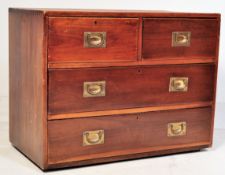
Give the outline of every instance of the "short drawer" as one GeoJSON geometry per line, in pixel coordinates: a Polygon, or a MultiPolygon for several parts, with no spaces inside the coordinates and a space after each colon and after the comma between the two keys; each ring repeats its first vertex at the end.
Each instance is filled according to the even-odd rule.
{"type": "Polygon", "coordinates": [[[177,58],[181,57],[196,58],[216,58],[219,30],[218,32],[219,21],[215,19],[178,18],[177,18],[145,18],[143,21],[143,59],[162,58],[177,58]]]}
{"type": "Polygon", "coordinates": [[[51,62],[97,62],[101,61],[105,62],[116,61],[133,61],[137,60],[137,50],[139,23],[137,18],[103,18],[71,17],[67,18],[57,17],[49,17],[49,27],[48,50],[48,60],[51,62]]]}
{"type": "Polygon", "coordinates": [[[118,109],[165,105],[168,104],[174,104],[198,102],[209,102],[213,99],[214,75],[214,65],[204,64],[206,65],[194,65],[181,65],[159,66],[135,67],[95,68],[71,69],[49,69],[48,94],[48,113],[51,114],[76,113],[76,112],[95,111],[118,109]]]}
{"type": "Polygon", "coordinates": [[[124,155],[141,153],[142,152],[160,151],[173,148],[176,149],[193,145],[203,145],[207,146],[210,145],[211,121],[211,108],[197,108],[195,109],[186,109],[171,111],[163,111],[143,113],[139,114],[108,116],[84,118],[80,118],[63,120],[57,120],[48,122],[48,158],[49,164],[86,160],[104,157],[120,156],[124,155]]]}

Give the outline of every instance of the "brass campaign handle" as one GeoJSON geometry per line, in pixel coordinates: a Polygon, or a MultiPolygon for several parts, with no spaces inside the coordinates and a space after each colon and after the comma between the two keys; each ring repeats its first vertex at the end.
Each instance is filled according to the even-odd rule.
{"type": "Polygon", "coordinates": [[[102,48],[106,47],[106,32],[84,32],[84,47],[89,48],[102,48]]]}
{"type": "Polygon", "coordinates": [[[83,134],[83,146],[91,145],[102,144],[104,143],[104,130],[97,130],[93,131],[85,131],[83,134]]]}

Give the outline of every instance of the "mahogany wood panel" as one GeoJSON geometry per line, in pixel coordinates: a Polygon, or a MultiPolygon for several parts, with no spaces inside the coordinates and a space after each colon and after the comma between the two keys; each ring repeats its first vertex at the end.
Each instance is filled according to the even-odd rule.
{"type": "Polygon", "coordinates": [[[24,9],[18,8],[14,8],[15,10],[22,11],[31,11],[42,12],[47,16],[53,17],[57,16],[66,17],[72,17],[76,16],[81,17],[79,16],[108,17],[164,17],[168,18],[169,17],[190,18],[194,17],[199,18],[220,18],[220,14],[218,13],[205,13],[181,12],[177,12],[161,10],[125,10],[107,9],[109,10],[101,9],[68,9],[38,8],[28,8],[24,9]]]}
{"type": "Polygon", "coordinates": [[[216,58],[200,58],[196,57],[188,58],[188,59],[184,57],[182,58],[171,58],[173,57],[166,59],[165,58],[157,59],[148,59],[137,61],[117,62],[111,62],[109,66],[109,62],[94,62],[96,63],[84,62],[77,63],[71,62],[52,62],[48,63],[48,67],[49,69],[76,68],[95,67],[120,67],[124,66],[128,67],[133,66],[146,66],[157,65],[184,64],[194,64],[207,63],[216,64],[216,58]]]}
{"type": "Polygon", "coordinates": [[[122,109],[108,110],[99,111],[83,112],[74,113],[62,114],[49,114],[48,116],[48,120],[65,119],[75,118],[79,118],[86,117],[84,118],[91,117],[95,116],[94,117],[110,115],[118,115],[129,114],[145,112],[160,111],[164,111],[182,109],[196,108],[203,107],[210,107],[212,106],[212,102],[191,102],[193,103],[181,104],[170,105],[156,106],[147,107],[137,108],[122,109]]]}
{"type": "Polygon", "coordinates": [[[163,66],[141,67],[111,68],[97,68],[75,69],[69,69],[49,70],[48,109],[49,114],[71,113],[76,112],[92,111],[116,109],[140,107],[164,105],[169,104],[173,104],[186,103],[202,101],[211,101],[213,93],[214,71],[214,65],[177,65],[163,66]],[[83,98],[83,82],[102,81],[106,81],[106,97],[101,97],[83,98]],[[169,87],[170,77],[189,77],[188,92],[169,92],[169,87]]]}
{"type": "Polygon", "coordinates": [[[96,63],[90,62],[78,62],[80,63],[74,62],[52,62],[48,63],[48,68],[50,69],[73,68],[77,68],[96,67],[120,67],[127,66],[125,67],[136,66],[141,66],[160,65],[169,65],[190,64],[194,64],[207,63],[216,64],[216,57],[212,58],[197,58],[199,57],[193,58],[181,57],[180,58],[154,59],[147,59],[138,61],[120,62],[111,62],[110,64],[107,62],[94,62],[96,63]]]}
{"type": "Polygon", "coordinates": [[[43,169],[46,169],[47,157],[47,144],[46,140],[47,130],[47,125],[46,114],[47,109],[46,82],[47,74],[46,53],[43,47],[45,46],[44,33],[44,25],[43,21],[44,15],[40,12],[29,12],[15,11],[12,9],[9,10],[9,67],[10,71],[9,75],[10,81],[9,117],[10,125],[10,140],[13,145],[21,151],[36,164],[43,169]]]}
{"type": "MultiPolygon", "coordinates": [[[[214,130],[215,115],[216,105],[216,97],[217,91],[216,93],[217,85],[218,77],[217,79],[218,73],[218,69],[219,53],[219,44],[220,38],[218,37],[216,49],[216,60],[215,65],[214,84],[213,102],[213,106],[212,111],[213,109],[212,116],[212,120],[211,124],[212,122],[211,133],[211,140],[213,140],[214,130]]],[[[218,31],[218,36],[220,36],[220,28],[221,20],[219,17],[218,22],[219,20],[218,25],[218,29],[217,33],[218,31]]],[[[211,145],[212,147],[212,142],[211,145]]]]}
{"type": "Polygon", "coordinates": [[[201,142],[210,142],[211,116],[211,108],[198,108],[194,109],[190,109],[169,111],[161,111],[129,115],[113,116],[98,117],[61,120],[50,121],[48,125],[48,151],[49,158],[48,160],[49,164],[56,163],[74,161],[79,161],[104,157],[114,156],[145,152],[151,152],[151,147],[154,151],[154,147],[161,147],[190,144],[201,142]],[[87,146],[82,146],[82,136],[84,131],[99,130],[99,129],[104,130],[105,138],[104,144],[87,146]],[[167,137],[167,124],[171,122],[180,122],[184,120],[187,124],[187,132],[185,136],[167,137]]]}
{"type": "Polygon", "coordinates": [[[138,28],[139,23],[138,18],[80,18],[49,18],[49,32],[48,55],[48,59],[50,62],[67,61],[84,62],[115,61],[133,61],[137,60],[138,28]],[[84,32],[106,32],[106,48],[84,48],[84,32]]]}
{"type": "Polygon", "coordinates": [[[146,59],[156,58],[179,57],[200,57],[204,58],[211,57],[215,57],[217,52],[216,48],[218,40],[218,20],[214,19],[198,19],[192,18],[194,19],[172,18],[164,18],[160,19],[156,18],[144,18],[143,23],[143,58],[146,59]],[[191,37],[190,46],[187,47],[185,46],[172,47],[172,32],[181,32],[179,31],[191,32],[191,37]]]}
{"type": "Polygon", "coordinates": [[[93,159],[89,159],[81,161],[71,160],[67,162],[63,162],[53,163],[48,165],[48,169],[62,168],[69,167],[78,167],[86,165],[93,165],[107,163],[112,162],[116,162],[126,160],[130,160],[140,158],[146,158],[152,156],[158,156],[172,154],[177,153],[188,152],[199,151],[205,148],[208,148],[210,143],[208,142],[200,142],[192,144],[179,145],[163,147],[159,147],[151,148],[151,152],[133,153],[134,154],[125,155],[121,155],[115,156],[111,155],[110,157],[106,157],[93,159]]]}

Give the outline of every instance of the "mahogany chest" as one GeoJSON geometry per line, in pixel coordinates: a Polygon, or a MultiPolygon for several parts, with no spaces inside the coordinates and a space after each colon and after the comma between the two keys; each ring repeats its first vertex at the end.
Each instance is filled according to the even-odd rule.
{"type": "Polygon", "coordinates": [[[189,151],[210,147],[212,143],[218,59],[220,20],[220,14],[186,13],[139,11],[69,10],[39,9],[9,9],[9,44],[10,80],[10,142],[43,170],[108,162],[189,151]]]}

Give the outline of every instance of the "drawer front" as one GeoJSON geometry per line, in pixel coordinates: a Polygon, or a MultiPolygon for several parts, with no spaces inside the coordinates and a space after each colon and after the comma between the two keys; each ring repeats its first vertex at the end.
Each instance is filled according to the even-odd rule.
{"type": "Polygon", "coordinates": [[[57,120],[48,122],[48,145],[49,163],[57,163],[71,161],[75,161],[105,157],[115,156],[145,152],[156,150],[158,149],[165,150],[172,146],[177,146],[182,148],[182,145],[188,146],[188,144],[198,143],[199,144],[210,144],[211,118],[211,108],[199,108],[195,109],[187,109],[171,111],[162,111],[145,113],[128,115],[82,118],[63,120],[57,120]]]}
{"type": "Polygon", "coordinates": [[[175,18],[155,19],[145,18],[143,21],[143,59],[159,58],[168,57],[166,58],[189,57],[216,57],[216,48],[218,40],[218,32],[219,26],[218,28],[219,22],[215,19],[191,19],[183,18],[179,19],[175,18]]]}
{"type": "Polygon", "coordinates": [[[48,114],[56,114],[104,110],[119,109],[141,107],[172,104],[207,101],[211,101],[213,96],[214,66],[206,64],[207,65],[181,65],[159,66],[115,68],[96,68],[74,69],[63,69],[57,70],[53,69],[49,70],[48,109],[48,114]]]}
{"type": "Polygon", "coordinates": [[[48,59],[51,62],[94,62],[105,61],[103,62],[112,61],[133,61],[137,60],[138,27],[139,25],[137,18],[87,18],[81,17],[77,18],[73,17],[74,18],[50,17],[49,20],[48,59]]]}

